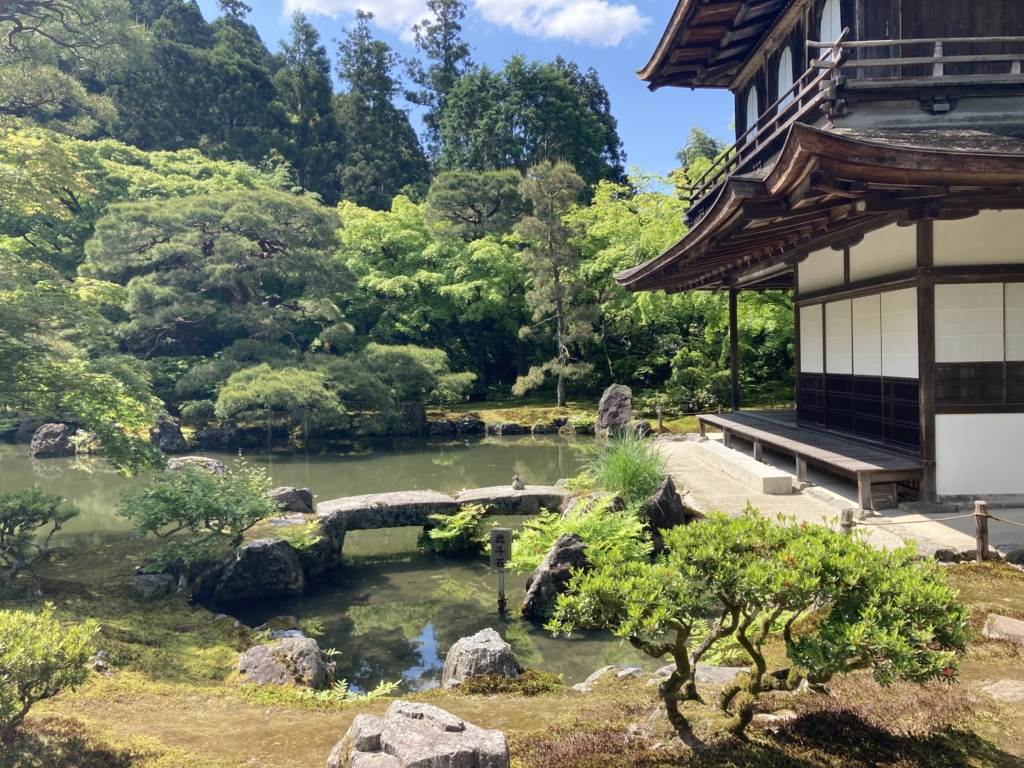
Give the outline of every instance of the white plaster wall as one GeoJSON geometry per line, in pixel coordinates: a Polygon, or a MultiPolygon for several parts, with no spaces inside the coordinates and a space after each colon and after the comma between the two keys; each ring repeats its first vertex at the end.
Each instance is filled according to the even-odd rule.
{"type": "Polygon", "coordinates": [[[986,494],[1007,494],[1024,493],[1024,454],[1020,447],[1020,437],[1024,432],[1024,414],[958,414],[936,416],[936,457],[937,491],[940,496],[986,494]]]}
{"type": "Polygon", "coordinates": [[[917,288],[910,288],[897,291],[885,292],[880,297],[882,342],[882,375],[889,377],[918,378],[917,288]]]}
{"type": "Polygon", "coordinates": [[[971,218],[953,221],[936,221],[934,225],[934,262],[936,266],[1024,263],[1024,211],[983,211],[971,218]]]}
{"type": "Polygon", "coordinates": [[[826,288],[842,285],[844,281],[845,268],[843,252],[827,249],[809,254],[807,258],[798,265],[798,293],[807,293],[826,288]]]}
{"type": "Polygon", "coordinates": [[[823,373],[824,369],[823,348],[823,331],[822,304],[815,304],[800,308],[800,367],[802,372],[815,373],[823,373]]]}
{"type": "Polygon", "coordinates": [[[853,374],[860,376],[878,376],[882,374],[881,311],[880,294],[852,299],[853,345],[853,374]]]}
{"type": "Polygon", "coordinates": [[[1007,283],[1004,287],[1005,327],[1006,335],[1005,344],[1006,360],[1011,361],[1024,361],[1024,283],[1007,283]]]}
{"type": "Polygon", "coordinates": [[[935,286],[935,306],[936,362],[971,362],[1000,361],[1004,360],[1003,295],[1003,286],[1000,282],[977,284],[940,284],[935,286]]]}
{"type": "Polygon", "coordinates": [[[825,303],[825,336],[826,372],[832,374],[853,374],[853,351],[852,328],[851,301],[847,300],[825,303]]]}
{"type": "Polygon", "coordinates": [[[901,227],[896,225],[892,225],[867,234],[862,242],[850,249],[850,278],[851,282],[914,268],[917,266],[917,231],[916,226],[901,227]]]}

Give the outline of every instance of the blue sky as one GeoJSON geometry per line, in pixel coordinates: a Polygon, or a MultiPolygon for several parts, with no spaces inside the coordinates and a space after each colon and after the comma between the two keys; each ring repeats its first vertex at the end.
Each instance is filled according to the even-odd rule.
{"type": "MultiPolygon", "coordinates": [[[[585,68],[594,66],[608,90],[626,152],[628,166],[637,165],[654,172],[665,173],[675,166],[674,156],[693,125],[700,125],[718,138],[732,139],[733,100],[729,92],[667,88],[652,94],[634,72],[648,61],[676,3],[669,0],[468,0],[469,12],[463,26],[465,38],[473,48],[473,61],[500,67],[502,62],[517,51],[532,59],[550,60],[559,54],[585,68]]],[[[272,50],[287,33],[291,11],[303,10],[320,31],[333,57],[335,49],[332,39],[340,36],[343,27],[351,24],[356,7],[375,12],[376,33],[405,57],[416,53],[409,40],[409,27],[426,15],[424,0],[247,0],[254,9],[249,19],[272,50]]],[[[208,20],[217,16],[215,0],[198,0],[208,20]]],[[[414,119],[418,131],[423,127],[414,119]]]]}

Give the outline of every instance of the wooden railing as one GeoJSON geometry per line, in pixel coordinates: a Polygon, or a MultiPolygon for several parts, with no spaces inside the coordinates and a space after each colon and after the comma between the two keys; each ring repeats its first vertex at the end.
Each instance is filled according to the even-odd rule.
{"type": "Polygon", "coordinates": [[[812,59],[807,71],[751,124],[735,143],[714,159],[711,166],[689,187],[687,222],[691,225],[704,215],[712,192],[730,176],[758,170],[777,142],[795,122],[813,122],[819,118],[823,110],[832,117],[845,114],[845,103],[839,92],[848,80],[888,80],[926,77],[929,82],[954,82],[965,77],[1012,78],[1024,77],[1021,71],[1024,52],[1003,52],[949,56],[945,51],[960,46],[1024,45],[1024,37],[931,38],[894,40],[846,41],[850,31],[847,27],[835,42],[807,41],[807,48],[819,51],[820,58],[812,59]],[[911,46],[929,46],[931,55],[870,57],[872,49],[888,49],[898,54],[911,46]],[[957,69],[1002,69],[1006,70],[950,74],[946,67],[957,69]],[[855,71],[856,76],[845,76],[855,71]]]}

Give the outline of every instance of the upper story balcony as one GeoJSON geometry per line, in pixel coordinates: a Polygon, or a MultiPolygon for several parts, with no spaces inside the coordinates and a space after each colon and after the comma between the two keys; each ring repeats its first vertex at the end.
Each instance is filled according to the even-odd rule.
{"type": "Polygon", "coordinates": [[[806,41],[809,67],[740,134],[738,138],[687,191],[690,205],[686,219],[691,226],[705,215],[726,181],[760,181],[774,165],[792,125],[799,123],[826,130],[960,128],[1011,121],[1024,125],[1024,36],[918,38],[890,40],[850,40],[850,29],[845,29],[835,42],[806,41]]]}

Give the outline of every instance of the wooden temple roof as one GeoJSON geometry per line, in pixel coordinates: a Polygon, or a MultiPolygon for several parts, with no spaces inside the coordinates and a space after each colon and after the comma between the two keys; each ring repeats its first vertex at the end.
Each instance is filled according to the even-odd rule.
{"type": "Polygon", "coordinates": [[[675,10],[656,50],[648,64],[637,73],[647,83],[652,91],[664,86],[727,87],[758,43],[791,0],[679,0],[675,10]]]}
{"type": "Polygon", "coordinates": [[[779,154],[753,173],[729,176],[712,194],[713,199],[685,237],[658,257],[614,276],[628,291],[664,290],[669,293],[703,289],[792,287],[793,265],[811,251],[854,244],[867,232],[898,222],[969,217],[983,209],[1024,208],[1024,126],[975,130],[822,130],[794,123],[779,154]]]}

